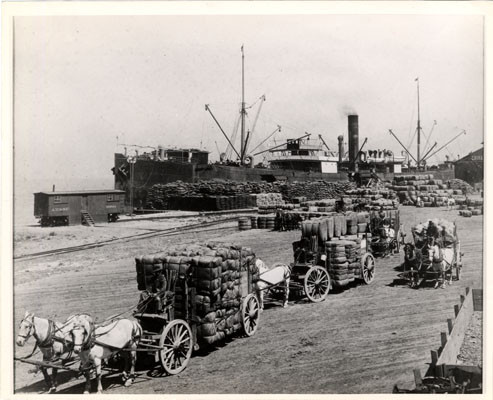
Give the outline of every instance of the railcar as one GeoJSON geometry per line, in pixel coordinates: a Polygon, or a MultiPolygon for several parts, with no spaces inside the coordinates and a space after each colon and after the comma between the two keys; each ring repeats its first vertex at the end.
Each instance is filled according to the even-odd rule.
{"type": "Polygon", "coordinates": [[[80,225],[92,225],[103,222],[115,222],[119,217],[119,215],[125,212],[124,206],[125,192],[120,190],[86,190],[84,191],[64,191],[42,192],[34,193],[34,216],[39,219],[41,226],[80,225]]]}

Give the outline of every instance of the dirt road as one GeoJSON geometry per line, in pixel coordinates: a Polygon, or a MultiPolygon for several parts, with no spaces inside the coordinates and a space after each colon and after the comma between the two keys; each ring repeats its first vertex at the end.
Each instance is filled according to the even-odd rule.
{"type": "MultiPolygon", "coordinates": [[[[464,259],[461,280],[444,289],[425,288],[416,290],[395,283],[402,255],[377,260],[377,275],[371,286],[354,285],[340,292],[332,291],[323,303],[313,304],[302,300],[284,309],[274,302],[262,313],[260,326],[255,336],[250,338],[237,338],[193,357],[187,369],[178,376],[158,376],[141,368],[134,386],[123,388],[115,375],[106,377],[102,383],[108,393],[380,393],[389,393],[396,382],[401,387],[413,387],[412,368],[424,368],[430,357],[430,350],[440,347],[440,332],[446,330],[446,319],[453,317],[453,306],[467,287],[482,288],[482,234],[483,222],[481,217],[463,218],[455,211],[401,207],[401,218],[409,235],[412,224],[431,218],[442,217],[457,222],[464,259]]],[[[72,313],[89,312],[99,320],[132,307],[138,300],[134,261],[135,256],[157,252],[170,243],[182,243],[218,239],[250,246],[268,264],[292,259],[291,243],[299,238],[300,232],[271,232],[264,230],[237,232],[233,226],[213,233],[192,233],[172,238],[154,238],[144,241],[114,245],[83,252],[57,256],[51,259],[24,261],[15,263],[15,320],[17,325],[26,309],[42,316],[63,320],[72,313]]],[[[32,367],[16,362],[15,387],[18,393],[42,392],[42,374],[34,376],[27,371],[32,367]]],[[[81,394],[84,380],[69,372],[59,374],[59,392],[81,394]]],[[[16,348],[16,355],[23,356],[32,349],[16,348]]]]}

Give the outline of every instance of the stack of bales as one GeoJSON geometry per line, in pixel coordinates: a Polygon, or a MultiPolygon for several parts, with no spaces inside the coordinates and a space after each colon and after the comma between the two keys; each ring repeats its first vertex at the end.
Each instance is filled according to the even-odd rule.
{"type": "Polygon", "coordinates": [[[471,194],[474,190],[474,189],[471,185],[464,181],[460,179],[452,179],[448,181],[447,182],[447,183],[450,189],[456,190],[460,192],[461,193],[467,194],[471,194]]]}
{"type": "MultiPolygon", "coordinates": [[[[339,198],[348,190],[355,188],[355,184],[347,181],[333,182],[321,181],[299,182],[245,182],[212,180],[210,181],[201,181],[197,183],[187,183],[179,181],[166,184],[157,184],[149,189],[146,200],[146,208],[157,209],[179,209],[190,202],[196,208],[201,201],[204,207],[215,207],[219,209],[223,209],[219,200],[215,201],[219,197],[225,196],[230,197],[246,196],[252,199],[241,199],[249,205],[256,202],[258,198],[250,195],[261,194],[278,194],[282,196],[273,198],[267,197],[268,205],[275,207],[283,204],[279,203],[279,199],[290,202],[304,196],[309,200],[315,200],[329,198],[339,198]]],[[[239,200],[229,207],[239,207],[239,200]]],[[[259,206],[263,206],[264,199],[261,198],[259,206]]]]}
{"type": "MultiPolygon", "coordinates": [[[[253,283],[258,280],[258,273],[254,266],[255,255],[250,248],[235,245],[219,244],[210,243],[205,245],[198,245],[174,249],[152,256],[136,257],[136,265],[138,285],[139,290],[146,290],[152,293],[158,292],[165,273],[170,270],[178,271],[180,275],[187,277],[188,287],[195,287],[195,300],[197,316],[200,322],[197,327],[197,335],[199,340],[209,345],[241,329],[241,315],[240,310],[242,298],[248,294],[247,272],[250,268],[253,283]]],[[[185,318],[187,311],[184,280],[178,279],[174,293],[175,318],[185,318]]]]}
{"type": "Polygon", "coordinates": [[[356,277],[360,277],[360,267],[362,252],[362,234],[367,232],[369,220],[369,214],[365,212],[353,213],[346,215],[341,214],[329,217],[325,217],[302,222],[302,238],[309,239],[312,244],[316,236],[317,245],[323,247],[328,257],[326,263],[330,278],[333,286],[344,286],[353,281],[356,277]]]}
{"type": "Polygon", "coordinates": [[[264,212],[264,213],[271,212],[278,208],[282,208],[285,206],[285,202],[282,197],[281,193],[262,193],[258,194],[252,195],[255,199],[255,203],[261,213],[264,212]]]}
{"type": "Polygon", "coordinates": [[[464,217],[468,217],[482,215],[483,213],[483,200],[481,199],[467,199],[465,203],[460,206],[459,207],[459,215],[460,215],[464,217]]]}
{"type": "Polygon", "coordinates": [[[344,202],[347,209],[362,208],[364,207],[371,210],[388,209],[397,209],[399,205],[399,201],[395,192],[389,189],[375,188],[357,188],[359,189],[348,190],[342,200],[348,199],[352,200],[344,202]]]}
{"type": "Polygon", "coordinates": [[[327,264],[329,275],[331,278],[332,285],[337,287],[344,286],[353,281],[359,276],[359,272],[361,259],[361,239],[356,237],[352,240],[335,240],[325,242],[325,249],[328,256],[327,264]]]}
{"type": "MultiPolygon", "coordinates": [[[[421,199],[422,205],[426,207],[437,207],[447,205],[447,201],[453,204],[463,204],[466,200],[461,189],[451,188],[449,182],[445,182],[439,179],[434,179],[432,174],[426,175],[405,175],[395,176],[394,180],[390,188],[396,192],[402,204],[407,205],[418,205],[418,198],[421,199]]],[[[454,187],[458,187],[456,180],[454,180],[454,187]]]]}
{"type": "Polygon", "coordinates": [[[344,195],[346,191],[356,188],[355,183],[347,181],[327,182],[329,181],[307,181],[303,182],[285,182],[278,184],[279,190],[282,193],[283,197],[286,201],[294,203],[297,198],[304,197],[308,200],[333,199],[337,199],[344,195]]]}

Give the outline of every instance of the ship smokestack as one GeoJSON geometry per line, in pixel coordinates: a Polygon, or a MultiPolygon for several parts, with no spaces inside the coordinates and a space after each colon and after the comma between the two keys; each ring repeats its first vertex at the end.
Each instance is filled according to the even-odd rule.
{"type": "Polygon", "coordinates": [[[339,158],[339,162],[340,164],[343,160],[344,156],[344,138],[341,134],[339,137],[338,135],[338,148],[339,158]]]}
{"type": "Polygon", "coordinates": [[[357,160],[359,148],[359,132],[358,119],[358,115],[348,115],[348,144],[349,160],[351,164],[355,164],[357,160]]]}

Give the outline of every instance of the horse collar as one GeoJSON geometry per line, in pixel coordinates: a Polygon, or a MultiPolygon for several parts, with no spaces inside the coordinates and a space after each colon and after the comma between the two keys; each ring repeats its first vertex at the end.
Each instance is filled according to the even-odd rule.
{"type": "Polygon", "coordinates": [[[95,342],[95,331],[93,322],[91,321],[89,326],[89,330],[86,341],[82,344],[81,349],[84,350],[88,350],[92,348],[94,346],[95,342]]]}
{"type": "Polygon", "coordinates": [[[48,328],[47,337],[41,342],[39,342],[39,337],[35,332],[34,336],[38,342],[38,347],[41,348],[49,348],[53,346],[54,340],[54,336],[53,334],[55,326],[54,322],[52,320],[48,320],[48,328]]]}

